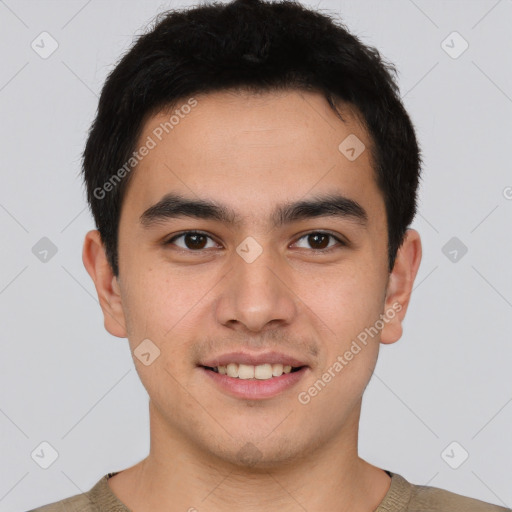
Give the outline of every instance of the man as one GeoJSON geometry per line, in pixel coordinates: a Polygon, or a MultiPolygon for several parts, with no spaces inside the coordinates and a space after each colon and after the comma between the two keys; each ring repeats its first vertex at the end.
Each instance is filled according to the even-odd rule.
{"type": "Polygon", "coordinates": [[[152,31],[141,37],[107,78],[84,153],[84,178],[97,228],[85,236],[83,263],[94,281],[109,334],[128,339],[139,376],[150,397],[151,448],[148,457],[132,467],[105,475],[90,491],[36,510],[167,512],[271,511],[394,512],[405,511],[505,511],[499,507],[439,489],[410,484],[404,477],[369,464],[357,455],[358,429],[362,397],[376,363],[380,345],[398,341],[421,258],[420,236],[408,227],[414,219],[421,161],[413,126],[401,103],[390,64],[328,17],[291,2],[262,3],[258,0],[240,0],[165,13],[152,31]]]}

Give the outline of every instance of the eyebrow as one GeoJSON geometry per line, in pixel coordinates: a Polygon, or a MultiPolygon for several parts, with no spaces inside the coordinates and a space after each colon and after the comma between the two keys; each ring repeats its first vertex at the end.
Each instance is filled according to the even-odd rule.
{"type": "MultiPolygon", "coordinates": [[[[305,200],[278,205],[271,214],[271,221],[274,228],[302,220],[320,217],[333,217],[353,222],[361,227],[366,228],[368,223],[368,215],[365,209],[356,201],[340,194],[324,194],[305,200]]],[[[140,217],[140,222],[144,228],[148,228],[178,217],[186,217],[204,220],[213,220],[234,226],[241,224],[241,220],[234,210],[226,206],[211,200],[186,198],[178,194],[168,193],[161,198],[157,203],[146,209],[140,217]]]]}

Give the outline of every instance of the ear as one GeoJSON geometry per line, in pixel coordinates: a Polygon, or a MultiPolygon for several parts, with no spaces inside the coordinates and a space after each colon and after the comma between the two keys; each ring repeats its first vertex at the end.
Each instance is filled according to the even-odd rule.
{"type": "Polygon", "coordinates": [[[113,274],[112,270],[108,262],[103,244],[98,230],[91,230],[86,234],[83,247],[82,258],[85,267],[94,282],[100,305],[104,315],[104,325],[107,331],[114,336],[123,338],[127,337],[126,325],[125,318],[122,306],[120,290],[117,278],[113,274]]]}
{"type": "Polygon", "coordinates": [[[406,232],[404,241],[397,253],[393,269],[389,277],[386,294],[384,313],[387,319],[381,332],[381,342],[385,344],[390,344],[399,340],[403,332],[402,323],[405,316],[410,299],[415,278],[421,261],[422,251],[421,242],[419,234],[416,230],[408,229],[406,232]]]}

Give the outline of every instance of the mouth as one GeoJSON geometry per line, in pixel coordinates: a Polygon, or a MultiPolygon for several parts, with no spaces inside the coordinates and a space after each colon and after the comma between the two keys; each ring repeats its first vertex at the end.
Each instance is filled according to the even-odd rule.
{"type": "Polygon", "coordinates": [[[206,378],[205,385],[213,385],[214,389],[235,398],[247,400],[258,400],[269,399],[281,395],[295,387],[308,373],[310,369],[307,365],[293,359],[281,358],[284,362],[275,362],[276,357],[268,357],[272,362],[266,362],[260,356],[256,362],[248,357],[238,357],[246,362],[230,362],[225,356],[213,362],[198,365],[198,368],[206,378]],[[255,364],[247,364],[251,361],[255,364]]]}

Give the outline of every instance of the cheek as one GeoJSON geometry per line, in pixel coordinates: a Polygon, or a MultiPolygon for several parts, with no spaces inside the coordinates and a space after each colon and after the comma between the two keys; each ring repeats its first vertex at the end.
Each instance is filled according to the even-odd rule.
{"type": "Polygon", "coordinates": [[[164,340],[172,337],[173,332],[182,330],[193,316],[194,309],[200,303],[202,298],[207,299],[207,293],[212,287],[207,277],[195,276],[192,281],[189,276],[178,272],[166,272],[154,268],[150,271],[140,272],[130,283],[126,302],[131,318],[131,324],[136,332],[131,332],[135,336],[142,335],[164,340]]]}
{"type": "Polygon", "coordinates": [[[323,381],[329,381],[328,390],[324,395],[325,399],[338,403],[357,400],[362,394],[373,372],[377,359],[379,349],[380,333],[377,323],[382,312],[383,283],[381,274],[370,266],[353,267],[352,272],[344,273],[331,281],[329,286],[325,291],[323,302],[323,312],[329,320],[329,326],[336,336],[330,334],[329,339],[333,342],[326,342],[327,361],[324,367],[319,370],[319,378],[323,381]]]}
{"type": "Polygon", "coordinates": [[[206,283],[190,286],[189,280],[174,274],[159,272],[154,268],[150,271],[140,271],[136,274],[132,274],[132,279],[127,288],[126,301],[130,315],[129,343],[137,373],[148,394],[159,407],[160,411],[173,411],[181,407],[188,408],[194,405],[186,393],[182,392],[182,386],[189,387],[190,370],[187,366],[186,359],[182,356],[193,333],[193,324],[198,325],[194,314],[201,299],[207,291],[206,283]],[[150,352],[149,361],[144,362],[141,354],[150,352]]]}
{"type": "Polygon", "coordinates": [[[380,342],[380,330],[375,327],[381,312],[380,303],[374,290],[362,291],[360,287],[347,286],[334,287],[324,297],[322,308],[318,314],[330,328],[322,331],[323,354],[319,366],[315,368],[310,382],[311,387],[301,390],[305,393],[304,400],[312,402],[311,412],[316,411],[320,415],[327,415],[333,425],[346,420],[345,416],[359,401],[373,373],[378,357],[380,342]]]}
{"type": "Polygon", "coordinates": [[[383,303],[384,285],[382,277],[373,267],[356,264],[348,264],[335,271],[325,272],[324,276],[309,281],[309,286],[301,286],[300,296],[304,297],[304,301],[319,318],[329,327],[331,337],[335,332],[341,341],[357,335],[361,330],[374,324],[379,317],[383,303]]]}

